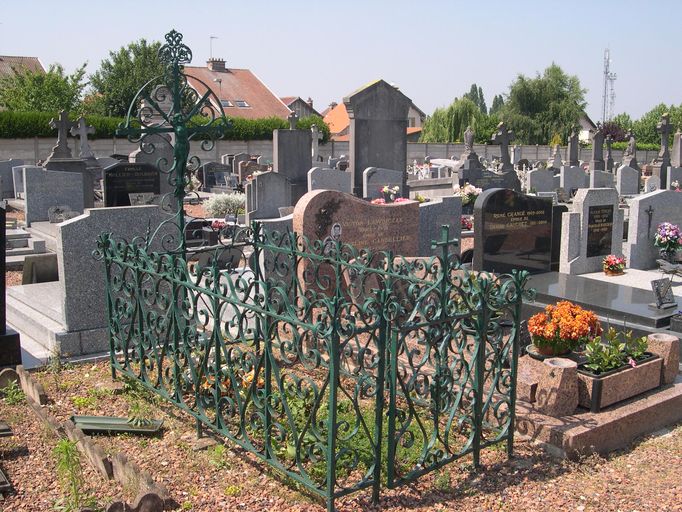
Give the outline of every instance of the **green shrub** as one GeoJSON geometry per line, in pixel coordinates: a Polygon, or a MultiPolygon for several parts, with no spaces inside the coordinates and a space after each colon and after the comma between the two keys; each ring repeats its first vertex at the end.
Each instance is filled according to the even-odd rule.
{"type": "Polygon", "coordinates": [[[204,207],[209,216],[223,218],[227,215],[237,215],[245,211],[246,195],[242,193],[234,193],[230,194],[218,194],[211,197],[204,202],[204,207]]]}
{"type": "MultiPolygon", "coordinates": [[[[56,138],[56,130],[49,126],[50,120],[58,118],[58,113],[38,112],[0,111],[0,138],[30,138],[35,137],[56,138]]],[[[114,136],[116,128],[123,120],[122,118],[107,117],[95,115],[85,116],[87,123],[95,128],[95,134],[90,137],[95,139],[102,138],[110,138],[114,136]]],[[[74,114],[70,116],[71,120],[76,121],[78,116],[74,114]]]]}
{"type": "Polygon", "coordinates": [[[9,405],[17,405],[23,402],[25,398],[25,395],[23,391],[19,386],[16,380],[10,382],[5,388],[0,389],[0,393],[3,397],[3,400],[9,405]]]}

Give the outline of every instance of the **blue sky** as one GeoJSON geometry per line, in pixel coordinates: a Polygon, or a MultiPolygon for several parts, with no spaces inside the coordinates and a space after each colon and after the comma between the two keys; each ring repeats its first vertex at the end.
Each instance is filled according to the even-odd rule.
{"type": "Polygon", "coordinates": [[[633,1],[593,0],[555,1],[506,0],[434,1],[425,0],[265,1],[233,1],[119,0],[115,2],[4,0],[0,14],[0,54],[38,56],[45,65],[59,61],[70,71],[87,60],[90,73],[109,52],[139,38],[160,39],[172,28],[181,31],[194,54],[193,64],[203,64],[209,55],[209,35],[218,36],[213,42],[213,56],[225,58],[229,67],[250,68],[279,96],[312,97],[319,110],[373,79],[382,78],[396,85],[428,114],[466,92],[473,81],[482,87],[489,107],[495,94],[504,93],[519,73],[532,77],[554,61],[568,73],[577,75],[587,92],[588,113],[595,121],[601,118],[604,48],[611,48],[612,71],[617,73],[615,111],[638,117],[660,102],[681,104],[682,65],[675,52],[675,22],[682,19],[682,2],[678,0],[633,1]]]}

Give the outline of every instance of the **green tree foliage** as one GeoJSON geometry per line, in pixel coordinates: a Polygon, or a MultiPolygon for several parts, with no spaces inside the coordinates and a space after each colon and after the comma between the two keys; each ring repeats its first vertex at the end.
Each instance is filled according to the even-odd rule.
{"type": "Polygon", "coordinates": [[[500,111],[501,117],[514,132],[517,139],[527,144],[548,144],[555,134],[559,134],[562,140],[567,140],[570,133],[577,125],[586,105],[584,98],[585,90],[581,88],[579,80],[576,76],[567,75],[558,65],[552,64],[541,74],[532,79],[521,75],[512,83],[507,100],[500,111]]]}
{"type": "Polygon", "coordinates": [[[483,93],[482,88],[474,83],[472,84],[469,92],[463,95],[464,98],[470,99],[473,103],[477,105],[482,114],[487,114],[487,108],[484,97],[483,93]]]}
{"type": "Polygon", "coordinates": [[[502,96],[503,95],[497,95],[495,96],[494,96],[492,104],[489,113],[491,115],[497,114],[503,106],[504,104],[504,100],[502,96]]]}
{"type": "Polygon", "coordinates": [[[163,73],[163,68],[157,54],[161,44],[156,41],[149,43],[143,38],[138,41],[130,43],[127,47],[121,47],[117,52],[111,51],[108,58],[102,61],[99,69],[89,78],[92,89],[90,96],[86,102],[91,112],[110,116],[125,116],[138,90],[148,82],[163,73]]]}
{"type": "Polygon", "coordinates": [[[682,106],[666,105],[662,103],[653,108],[636,121],[634,121],[632,128],[638,143],[648,143],[660,145],[661,138],[659,133],[656,130],[656,126],[660,121],[661,115],[667,112],[670,114],[670,122],[673,127],[673,132],[678,128],[682,128],[682,106]]]}
{"type": "Polygon", "coordinates": [[[72,74],[67,75],[60,64],[52,64],[46,73],[26,71],[0,79],[0,107],[13,111],[55,112],[61,110],[75,110],[79,107],[84,86],[85,63],[72,74]]]}
{"type": "Polygon", "coordinates": [[[626,133],[621,126],[613,121],[608,121],[602,125],[602,130],[605,136],[610,135],[613,141],[617,142],[626,141],[626,133]]]}
{"type": "Polygon", "coordinates": [[[613,123],[619,127],[625,133],[633,127],[633,122],[630,116],[626,113],[622,113],[615,116],[611,121],[613,123]]]}
{"type": "Polygon", "coordinates": [[[302,118],[298,120],[296,125],[297,129],[304,129],[309,130],[314,123],[322,135],[322,139],[320,142],[321,144],[325,144],[329,141],[330,135],[330,131],[328,125],[324,121],[322,117],[314,115],[302,118]]]}
{"type": "Polygon", "coordinates": [[[481,112],[478,106],[470,98],[455,99],[448,107],[437,108],[432,115],[427,117],[422,127],[421,142],[441,143],[462,141],[464,130],[469,126],[478,132],[477,127],[481,121],[485,117],[481,112]]]}

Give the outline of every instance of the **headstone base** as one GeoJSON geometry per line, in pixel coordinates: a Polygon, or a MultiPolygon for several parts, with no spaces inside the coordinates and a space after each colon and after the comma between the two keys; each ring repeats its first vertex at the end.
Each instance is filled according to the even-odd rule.
{"type": "Polygon", "coordinates": [[[0,334],[0,366],[14,366],[22,363],[21,355],[20,334],[7,326],[5,334],[0,334]]]}

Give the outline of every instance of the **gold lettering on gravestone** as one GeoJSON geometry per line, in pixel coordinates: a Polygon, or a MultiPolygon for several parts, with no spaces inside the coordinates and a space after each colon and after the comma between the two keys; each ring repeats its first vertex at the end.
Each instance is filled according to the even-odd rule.
{"type": "Polygon", "coordinates": [[[548,224],[547,213],[544,209],[538,210],[520,210],[489,214],[491,219],[486,222],[486,231],[492,232],[501,231],[505,232],[525,229],[536,226],[548,224]]]}
{"type": "Polygon", "coordinates": [[[587,238],[587,257],[605,256],[610,254],[613,228],[613,218],[614,208],[612,204],[607,206],[589,206],[588,211],[587,238]]]}

